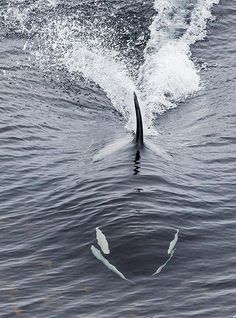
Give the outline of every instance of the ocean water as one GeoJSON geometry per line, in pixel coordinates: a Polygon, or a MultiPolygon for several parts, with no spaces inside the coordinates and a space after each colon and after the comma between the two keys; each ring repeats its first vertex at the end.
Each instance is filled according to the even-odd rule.
{"type": "Polygon", "coordinates": [[[235,103],[236,97],[236,4],[234,0],[158,0],[152,1],[76,0],[0,0],[0,273],[0,317],[46,318],[98,318],[170,318],[233,318],[236,314],[236,141],[235,135],[236,115],[235,103]],[[146,148],[137,156],[135,147],[132,143],[126,143],[116,151],[94,160],[111,143],[119,143],[132,138],[135,125],[133,91],[137,92],[143,117],[146,148]],[[105,234],[111,251],[105,258],[133,283],[124,280],[106,267],[91,253],[91,244],[99,248],[96,239],[96,226],[105,234]],[[168,247],[179,229],[173,256],[161,271],[152,276],[168,259],[168,247]]]}

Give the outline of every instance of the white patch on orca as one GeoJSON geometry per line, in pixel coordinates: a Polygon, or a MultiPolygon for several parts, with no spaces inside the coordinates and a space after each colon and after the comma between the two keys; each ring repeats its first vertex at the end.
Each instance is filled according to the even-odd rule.
{"type": "Polygon", "coordinates": [[[178,228],[174,238],[170,243],[168,251],[168,254],[171,254],[172,250],[174,249],[176,244],[178,240],[178,235],[179,231],[178,228]]]}
{"type": "Polygon", "coordinates": [[[173,256],[175,251],[175,249],[174,249],[178,240],[179,229],[177,229],[174,239],[170,242],[167,254],[170,255],[170,256],[164,264],[160,266],[152,276],[153,276],[160,273],[165,266],[166,266],[173,256]]]}
{"type": "Polygon", "coordinates": [[[100,251],[92,245],[91,246],[91,250],[93,255],[99,260],[108,268],[116,274],[121,278],[132,283],[134,283],[134,282],[126,278],[114,265],[110,264],[108,260],[104,258],[100,251]]]}
{"type": "Polygon", "coordinates": [[[99,245],[101,249],[104,254],[109,254],[110,252],[108,242],[105,235],[104,234],[99,228],[100,227],[96,227],[96,237],[98,244],[99,245]]]}
{"type": "Polygon", "coordinates": [[[167,264],[171,259],[174,254],[175,249],[174,251],[173,249],[170,256],[165,263],[158,268],[154,274],[151,275],[153,276],[160,273],[162,270],[167,264]]]}

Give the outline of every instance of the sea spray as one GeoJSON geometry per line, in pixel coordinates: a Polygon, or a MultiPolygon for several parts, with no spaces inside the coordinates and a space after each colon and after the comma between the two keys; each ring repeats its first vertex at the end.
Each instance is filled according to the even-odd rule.
{"type": "MultiPolygon", "coordinates": [[[[117,40],[115,31],[104,25],[105,17],[102,18],[103,22],[98,29],[98,23],[92,24],[97,19],[91,19],[90,24],[83,23],[82,7],[75,12],[67,12],[66,8],[60,7],[60,1],[49,0],[45,3],[40,0],[35,1],[29,5],[15,0],[10,0],[4,15],[6,25],[27,37],[28,41],[24,49],[32,53],[43,69],[51,68],[52,73],[57,69],[62,70],[66,69],[75,79],[80,80],[81,76],[89,82],[94,82],[100,86],[110,100],[112,105],[123,116],[128,130],[135,130],[135,116],[133,104],[133,91],[135,90],[139,97],[140,106],[143,116],[144,134],[156,135],[155,119],[157,115],[177,106],[179,101],[184,100],[199,90],[200,86],[200,74],[192,59],[191,45],[205,37],[207,32],[207,23],[212,17],[211,11],[214,4],[218,4],[220,0],[199,0],[195,1],[177,0],[155,0],[153,6],[156,13],[149,28],[150,36],[144,51],[144,62],[140,66],[137,78],[133,77],[132,64],[128,63],[124,56],[115,44],[117,40]]],[[[134,57],[134,64],[137,65],[137,61],[134,57]]],[[[132,43],[132,47],[136,44],[132,43]]]]}
{"type": "Polygon", "coordinates": [[[170,242],[169,248],[167,253],[170,254],[171,254],[175,247],[178,240],[179,229],[177,229],[174,239],[170,242]]]}
{"type": "Polygon", "coordinates": [[[140,68],[138,82],[145,111],[144,118],[144,123],[146,128],[152,127],[155,116],[162,113],[171,108],[176,107],[178,102],[183,100],[187,97],[193,95],[200,87],[200,77],[198,69],[194,64],[191,58],[191,54],[190,45],[204,38],[206,34],[207,21],[211,18],[211,9],[213,5],[219,2],[218,0],[197,0],[191,14],[186,1],[172,0],[155,0],[154,7],[157,12],[150,27],[150,38],[146,46],[144,54],[145,59],[144,63],[140,68]],[[188,16],[190,14],[190,23],[188,16]]]}

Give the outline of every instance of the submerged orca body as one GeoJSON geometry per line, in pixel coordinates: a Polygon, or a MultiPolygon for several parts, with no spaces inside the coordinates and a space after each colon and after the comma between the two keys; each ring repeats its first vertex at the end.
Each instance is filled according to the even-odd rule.
{"type": "Polygon", "coordinates": [[[141,113],[137,96],[135,92],[134,93],[134,101],[136,116],[136,133],[135,140],[134,140],[138,148],[138,149],[142,148],[144,144],[143,135],[143,126],[141,113]]]}
{"type": "Polygon", "coordinates": [[[135,136],[133,139],[126,135],[125,137],[107,145],[98,151],[93,157],[93,161],[98,161],[114,153],[118,152],[128,146],[129,148],[132,144],[136,151],[135,162],[139,162],[141,155],[141,151],[146,149],[150,149],[159,156],[164,157],[167,161],[171,157],[162,149],[158,146],[153,145],[150,141],[146,140],[144,145],[143,126],[142,117],[140,108],[137,96],[134,91],[134,102],[136,118],[136,131],[135,136]]]}

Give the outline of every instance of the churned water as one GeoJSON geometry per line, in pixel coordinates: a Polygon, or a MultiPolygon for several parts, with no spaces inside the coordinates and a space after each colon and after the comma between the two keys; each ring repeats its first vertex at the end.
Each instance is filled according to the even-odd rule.
{"type": "Polygon", "coordinates": [[[235,135],[236,113],[235,105],[236,55],[236,4],[234,0],[157,0],[153,1],[55,0],[0,0],[0,185],[0,317],[47,318],[75,317],[84,318],[100,317],[183,318],[233,318],[236,314],[236,139],[235,135]],[[138,95],[144,123],[145,140],[148,146],[137,156],[135,147],[126,141],[132,138],[135,122],[133,99],[134,90],[138,95]],[[102,149],[113,142],[122,146],[116,151],[94,160],[102,149]],[[108,243],[110,253],[101,254],[99,246],[108,252],[108,243]]]}

